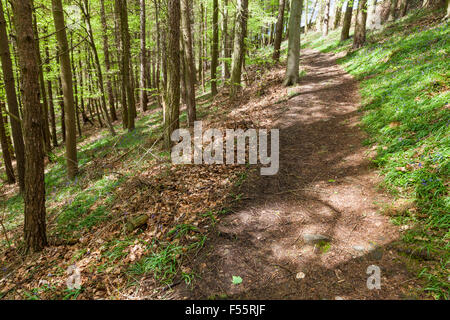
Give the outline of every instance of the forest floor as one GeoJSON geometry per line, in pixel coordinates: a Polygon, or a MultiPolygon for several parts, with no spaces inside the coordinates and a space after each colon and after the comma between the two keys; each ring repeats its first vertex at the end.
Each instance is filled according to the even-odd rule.
{"type": "MultiPolygon", "coordinates": [[[[308,49],[301,52],[301,64],[306,74],[286,101],[268,106],[272,127],[280,129],[280,171],[275,176],[260,176],[256,171],[244,182],[242,200],[220,223],[191,267],[199,278],[189,286],[181,286],[177,291],[178,298],[281,299],[399,299],[411,298],[412,288],[418,288],[416,276],[408,270],[401,257],[391,245],[400,238],[401,231],[381,213],[383,206],[391,204],[391,199],[376,188],[381,180],[369,162],[373,151],[361,145],[366,135],[359,129],[360,113],[360,100],[357,81],[335,63],[336,56],[308,49]],[[381,268],[381,290],[369,290],[366,283],[369,276],[367,270],[372,264],[381,268]]],[[[282,76],[279,72],[278,85],[271,88],[269,100],[282,96],[285,90],[281,86],[282,76]]]]}

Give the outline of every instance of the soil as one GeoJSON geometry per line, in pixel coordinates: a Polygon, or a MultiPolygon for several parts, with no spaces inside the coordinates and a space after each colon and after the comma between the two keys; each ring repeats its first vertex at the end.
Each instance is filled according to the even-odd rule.
{"type": "Polygon", "coordinates": [[[337,56],[304,49],[301,58],[301,66],[307,72],[296,88],[299,93],[282,103],[272,103],[270,113],[278,119],[272,127],[280,129],[280,170],[275,176],[260,176],[257,169],[251,174],[242,187],[242,199],[232,212],[223,217],[210,235],[204,248],[189,267],[197,276],[191,285],[182,284],[174,288],[174,297],[182,299],[406,299],[412,298],[410,289],[419,287],[415,274],[410,272],[391,244],[400,239],[401,231],[380,213],[380,207],[392,200],[377,187],[381,181],[370,160],[371,151],[362,145],[365,135],[359,127],[361,115],[357,81],[336,64],[337,56]],[[373,264],[381,269],[381,289],[368,290],[367,281],[370,275],[366,271],[373,264]],[[312,244],[305,242],[304,234],[324,235],[331,241],[312,244]],[[232,283],[233,276],[240,276],[243,281],[239,284],[232,283]]]}

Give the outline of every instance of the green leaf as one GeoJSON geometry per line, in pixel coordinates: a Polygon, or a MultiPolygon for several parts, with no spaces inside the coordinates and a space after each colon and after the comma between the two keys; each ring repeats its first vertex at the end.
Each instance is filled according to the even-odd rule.
{"type": "Polygon", "coordinates": [[[243,280],[242,279],[241,277],[237,276],[233,276],[232,282],[234,285],[241,284],[243,280]]]}

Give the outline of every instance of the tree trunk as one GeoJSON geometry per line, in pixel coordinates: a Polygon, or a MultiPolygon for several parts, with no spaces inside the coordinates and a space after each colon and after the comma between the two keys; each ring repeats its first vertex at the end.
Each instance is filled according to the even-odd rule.
{"type": "Polygon", "coordinates": [[[73,32],[71,32],[70,43],[71,51],[70,49],[71,60],[72,74],[73,78],[74,96],[75,100],[74,105],[75,109],[76,121],[78,132],[80,139],[82,136],[82,131],[80,121],[78,103],[79,103],[78,98],[78,84],[74,54],[73,45],[73,32]]]}
{"type": "Polygon", "coordinates": [[[301,24],[300,26],[302,11],[302,0],[292,0],[291,6],[291,10],[289,22],[289,28],[288,51],[287,66],[285,78],[283,85],[290,86],[296,84],[299,78],[299,70],[300,48],[300,40],[301,24]]]}
{"type": "Polygon", "coordinates": [[[130,67],[130,36],[129,31],[128,18],[127,5],[126,0],[116,0],[118,3],[120,17],[120,21],[122,45],[122,62],[123,82],[125,86],[127,99],[128,109],[128,123],[127,127],[130,132],[135,129],[135,107],[136,109],[135,102],[134,91],[130,74],[132,71],[130,67]]]}
{"type": "Polygon", "coordinates": [[[120,98],[121,102],[122,124],[125,130],[128,126],[128,113],[127,96],[126,91],[127,93],[127,87],[124,81],[124,72],[123,55],[124,51],[123,46],[124,46],[121,35],[121,5],[120,1],[116,0],[114,2],[114,9],[115,17],[114,21],[115,27],[115,40],[117,48],[117,59],[120,60],[119,66],[119,70],[120,84],[120,98]]]}
{"type": "Polygon", "coordinates": [[[357,18],[355,26],[355,30],[353,46],[354,49],[357,49],[363,46],[366,40],[366,31],[367,9],[367,0],[359,0],[357,18]]]}
{"type": "Polygon", "coordinates": [[[228,31],[228,0],[222,0],[222,55],[223,59],[222,64],[222,76],[224,83],[230,76],[229,64],[227,60],[229,57],[229,53],[230,51],[228,45],[229,38],[228,31]]]}
{"type": "Polygon", "coordinates": [[[89,42],[93,52],[93,56],[94,64],[97,70],[98,82],[100,90],[101,95],[100,100],[101,98],[101,108],[104,114],[106,123],[109,130],[114,137],[116,134],[110,118],[108,110],[107,110],[105,94],[103,79],[103,75],[101,66],[97,50],[95,43],[93,31],[90,19],[89,5],[88,0],[84,0],[84,8],[82,4],[81,7],[87,23],[87,27],[89,42]]]}
{"type": "Polygon", "coordinates": [[[36,44],[33,34],[32,11],[31,1],[13,0],[13,8],[17,38],[18,57],[21,73],[23,112],[23,119],[25,150],[25,186],[24,209],[24,238],[26,251],[40,251],[47,245],[46,230],[46,215],[45,200],[43,136],[42,111],[42,107],[40,102],[39,73],[39,69],[36,57],[36,44]]]}
{"type": "Polygon", "coordinates": [[[390,1],[390,5],[388,21],[394,21],[396,18],[396,12],[397,4],[398,0],[392,0],[390,1]]]}
{"type": "Polygon", "coordinates": [[[182,27],[184,48],[184,62],[185,68],[186,100],[188,119],[188,126],[192,127],[196,119],[196,110],[195,87],[195,72],[196,74],[195,65],[193,52],[192,37],[191,29],[190,6],[190,0],[181,0],[182,27]]]}
{"type": "Polygon", "coordinates": [[[8,183],[11,184],[15,183],[16,181],[12,164],[11,154],[10,153],[8,141],[5,128],[3,118],[3,114],[4,104],[1,100],[0,103],[0,143],[2,151],[3,159],[4,161],[6,174],[8,183]]]}
{"type": "Polygon", "coordinates": [[[328,35],[329,23],[329,18],[330,4],[330,0],[325,0],[325,4],[323,16],[322,31],[322,36],[324,37],[328,35]]]}
{"type": "MultiPolygon", "coordinates": [[[[447,2],[447,13],[445,17],[444,18],[444,19],[448,19],[450,16],[450,0],[445,1],[447,2]]],[[[404,11],[406,14],[406,4],[405,7],[404,11]]]]}
{"type": "Polygon", "coordinates": [[[60,60],[61,70],[62,86],[64,98],[66,137],[66,156],[68,175],[69,179],[74,179],[78,172],[78,166],[76,142],[76,121],[74,103],[72,76],[70,61],[69,50],[66,33],[63,9],[61,0],[52,0],[52,9],[54,20],[57,40],[60,51],[60,60]]]}
{"type": "Polygon", "coordinates": [[[308,27],[309,27],[308,23],[309,7],[309,0],[304,0],[304,7],[305,7],[303,11],[305,12],[305,23],[304,30],[305,36],[308,32],[308,27]]]}
{"type": "MultiPolygon", "coordinates": [[[[33,28],[35,36],[36,42],[36,53],[38,65],[39,75],[39,81],[41,93],[43,111],[42,116],[43,114],[43,124],[44,150],[45,154],[49,154],[51,150],[50,133],[49,129],[48,112],[48,104],[46,92],[45,87],[45,82],[43,74],[42,61],[40,53],[39,36],[37,25],[37,22],[35,14],[35,8],[33,11],[33,28]]],[[[34,9],[34,0],[31,1],[33,7],[34,9]]]]}
{"type": "MultiPolygon", "coordinates": [[[[53,92],[52,87],[52,83],[51,79],[47,79],[47,86],[49,101],[49,110],[50,118],[51,132],[51,136],[54,148],[58,146],[56,127],[56,123],[54,105],[53,92]]],[[[46,62],[47,68],[46,66],[46,71],[49,75],[51,72],[50,58],[48,42],[47,40],[45,48],[46,62]]]]}
{"type": "Polygon", "coordinates": [[[342,7],[343,3],[341,1],[337,0],[335,3],[335,13],[333,25],[333,29],[337,29],[340,24],[342,11],[342,7]]]}
{"type": "Polygon", "coordinates": [[[402,17],[406,15],[406,13],[408,5],[408,1],[406,0],[400,0],[399,17],[402,17]]]}
{"type": "Polygon", "coordinates": [[[146,45],[146,7],[145,0],[140,0],[140,47],[141,45],[140,52],[140,102],[142,110],[145,111],[147,110],[148,98],[147,92],[145,89],[145,82],[147,78],[147,71],[146,64],[147,66],[146,45]]]}
{"type": "Polygon", "coordinates": [[[100,0],[100,10],[101,20],[103,32],[103,46],[105,66],[106,71],[107,75],[107,90],[109,101],[111,115],[112,121],[118,121],[117,114],[115,107],[115,103],[110,73],[111,67],[109,49],[108,37],[107,32],[108,30],[104,4],[104,0],[100,0]]]}
{"type": "MultiPolygon", "coordinates": [[[[62,83],[61,76],[59,76],[58,79],[59,93],[59,97],[60,113],[61,117],[60,120],[61,124],[61,128],[62,140],[64,144],[66,141],[66,133],[65,116],[64,97],[63,91],[62,88],[62,83]]],[[[59,56],[59,52],[58,50],[58,54],[59,56]]]]}
{"type": "Polygon", "coordinates": [[[6,29],[6,20],[5,20],[2,2],[0,0],[0,55],[3,74],[4,78],[6,97],[10,119],[11,128],[16,158],[20,191],[24,193],[25,187],[25,167],[24,144],[21,123],[19,112],[19,107],[15,87],[12,62],[10,54],[7,34],[6,29]]]}
{"type": "Polygon", "coordinates": [[[166,149],[169,150],[171,146],[171,140],[170,138],[173,131],[179,128],[179,117],[180,95],[180,70],[179,66],[180,56],[180,20],[181,16],[180,11],[180,4],[179,0],[168,0],[168,30],[167,35],[168,39],[167,44],[167,87],[164,94],[165,102],[164,106],[165,110],[164,129],[164,141],[166,149]]]}
{"type": "Polygon", "coordinates": [[[353,12],[353,0],[348,0],[347,2],[346,9],[344,17],[343,26],[341,32],[341,41],[344,41],[350,38],[349,34],[351,23],[353,12]]]}
{"type": "Polygon", "coordinates": [[[161,107],[161,95],[160,84],[161,54],[160,33],[159,10],[159,5],[157,1],[158,0],[154,0],[155,11],[156,29],[157,56],[156,57],[156,70],[155,83],[157,91],[157,99],[158,107],[161,107]]]}
{"type": "Polygon", "coordinates": [[[238,0],[237,12],[235,25],[234,44],[232,60],[231,85],[230,96],[234,97],[240,89],[241,83],[241,74],[243,63],[245,56],[245,39],[247,31],[248,9],[248,0],[238,0]]]}
{"type": "Polygon", "coordinates": [[[273,56],[272,57],[274,61],[279,61],[280,55],[280,50],[283,32],[284,18],[285,4],[285,0],[279,0],[278,16],[277,19],[275,35],[273,56]]]}
{"type": "Polygon", "coordinates": [[[212,21],[213,27],[213,33],[211,51],[211,92],[212,96],[217,95],[217,71],[219,52],[219,34],[218,17],[219,13],[218,0],[213,0],[213,23],[212,21]]]}

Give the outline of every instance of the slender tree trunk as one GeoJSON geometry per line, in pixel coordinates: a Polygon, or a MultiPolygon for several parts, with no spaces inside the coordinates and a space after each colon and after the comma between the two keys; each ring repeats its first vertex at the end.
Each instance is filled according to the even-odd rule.
{"type": "Polygon", "coordinates": [[[146,7],[145,0],[140,0],[140,51],[140,94],[140,101],[141,107],[144,112],[147,110],[148,98],[147,92],[145,89],[145,85],[147,77],[147,71],[146,64],[147,66],[146,45],[146,7]]]}
{"type": "Polygon", "coordinates": [[[192,127],[196,119],[196,110],[195,87],[195,72],[196,74],[195,65],[193,52],[192,37],[191,27],[190,8],[190,0],[181,0],[182,28],[183,33],[184,53],[184,60],[185,70],[186,78],[185,76],[186,92],[186,100],[188,119],[188,126],[192,127]]]}
{"type": "Polygon", "coordinates": [[[156,41],[157,47],[156,66],[156,70],[155,83],[157,91],[157,97],[158,108],[161,107],[161,96],[160,83],[161,55],[160,32],[159,11],[159,5],[157,1],[158,0],[154,0],[155,11],[156,29],[156,41]]]}
{"type": "Polygon", "coordinates": [[[0,103],[0,143],[2,151],[3,159],[4,161],[6,174],[8,183],[11,184],[15,183],[16,181],[12,164],[11,154],[10,153],[8,141],[4,124],[3,117],[4,104],[1,100],[0,103]]]}
{"type": "Polygon", "coordinates": [[[93,56],[94,64],[97,70],[98,82],[101,94],[101,108],[104,114],[106,123],[109,130],[114,137],[116,134],[110,118],[108,110],[106,104],[105,92],[104,88],[103,75],[101,66],[97,50],[95,43],[94,36],[90,19],[89,5],[88,0],[84,0],[84,8],[82,4],[81,6],[87,23],[87,27],[88,35],[90,40],[89,42],[93,52],[93,56]]]}
{"type": "Polygon", "coordinates": [[[47,85],[49,96],[49,109],[50,113],[51,131],[53,146],[56,147],[58,146],[57,135],[56,128],[56,124],[55,113],[53,96],[52,83],[51,79],[47,81],[47,85]]]}
{"type": "Polygon", "coordinates": [[[396,18],[396,11],[398,0],[392,0],[390,1],[390,5],[388,21],[394,21],[396,18]]]}
{"type": "MultiPolygon", "coordinates": [[[[53,92],[52,87],[52,83],[51,79],[47,79],[47,88],[49,100],[49,110],[50,118],[51,132],[51,136],[54,148],[58,146],[56,127],[55,111],[54,106],[53,92]]],[[[46,71],[49,75],[51,72],[50,57],[48,41],[46,41],[45,52],[46,66],[47,64],[46,71]]]]}
{"type": "MultiPolygon", "coordinates": [[[[45,154],[49,154],[51,150],[50,136],[48,116],[48,104],[46,92],[45,87],[45,82],[43,74],[42,61],[40,52],[39,35],[37,25],[37,21],[35,15],[35,10],[33,10],[33,28],[35,36],[36,42],[36,52],[38,64],[39,76],[39,81],[41,93],[43,111],[42,116],[43,114],[43,124],[44,150],[45,154]]],[[[34,0],[31,1],[34,8],[34,0]]]]}
{"type": "Polygon", "coordinates": [[[18,103],[15,86],[12,62],[10,54],[7,34],[6,29],[6,20],[5,20],[2,2],[0,0],[0,55],[5,87],[6,97],[10,119],[11,128],[16,158],[19,184],[21,193],[25,191],[25,167],[24,144],[18,103]]]}
{"type": "Polygon", "coordinates": [[[118,121],[115,105],[114,95],[113,92],[110,72],[111,72],[110,54],[109,51],[108,32],[107,23],[104,4],[104,0],[100,0],[100,11],[103,35],[103,46],[105,66],[106,71],[107,75],[107,90],[109,102],[112,121],[118,121]]]}
{"type": "Polygon", "coordinates": [[[309,8],[308,4],[309,0],[304,0],[304,7],[305,17],[304,21],[305,21],[304,31],[305,35],[308,33],[308,29],[309,27],[308,22],[309,8]]]}
{"type": "Polygon", "coordinates": [[[341,32],[341,41],[344,41],[350,38],[349,34],[351,23],[353,11],[353,0],[348,0],[347,2],[346,9],[344,17],[343,26],[341,32]]]}
{"type": "Polygon", "coordinates": [[[164,141],[166,149],[169,150],[171,146],[171,139],[170,139],[172,132],[179,128],[179,116],[180,94],[180,70],[179,66],[180,56],[180,20],[181,16],[180,11],[180,4],[179,0],[168,0],[168,44],[167,53],[168,57],[167,62],[167,88],[164,95],[165,101],[164,106],[165,110],[164,129],[164,141]]]}
{"type": "Polygon", "coordinates": [[[284,18],[285,4],[285,0],[279,0],[278,15],[276,25],[276,27],[274,45],[274,51],[272,57],[274,61],[278,61],[280,57],[280,50],[283,32],[284,18]]]}
{"type": "Polygon", "coordinates": [[[227,60],[229,57],[229,52],[228,43],[229,39],[228,30],[228,0],[222,0],[222,55],[223,59],[222,64],[222,77],[225,85],[226,80],[230,77],[230,75],[229,64],[227,60]]]}
{"type": "Polygon", "coordinates": [[[73,86],[69,52],[69,48],[67,40],[65,25],[63,9],[61,0],[52,0],[52,9],[54,20],[58,45],[60,49],[60,60],[61,70],[62,86],[64,98],[65,119],[66,133],[66,159],[69,179],[74,179],[78,172],[78,166],[76,142],[76,118],[74,104],[73,86]]]}
{"type": "Polygon", "coordinates": [[[357,21],[356,19],[353,47],[355,49],[359,48],[363,46],[366,40],[366,31],[367,9],[367,0],[359,0],[358,6],[357,21]]]}
{"type": "Polygon", "coordinates": [[[115,26],[115,39],[118,50],[117,49],[118,60],[120,59],[119,67],[120,73],[120,83],[121,105],[122,121],[123,127],[125,130],[128,126],[128,116],[127,93],[127,86],[124,80],[124,62],[123,64],[124,44],[121,35],[120,27],[121,23],[121,4],[120,0],[114,0],[115,26]]]}
{"type": "Polygon", "coordinates": [[[79,106],[78,95],[78,84],[74,54],[73,45],[73,34],[71,31],[70,36],[71,34],[70,41],[70,45],[72,49],[70,50],[71,62],[73,80],[74,94],[74,104],[76,119],[76,123],[78,131],[79,136],[81,139],[82,135],[82,132],[79,114],[79,109],[78,104],[79,106]]]}
{"type": "MultiPolygon", "coordinates": [[[[447,13],[445,17],[444,18],[444,19],[448,19],[450,16],[450,0],[447,0],[446,3],[447,9],[447,13]]],[[[403,15],[407,14],[406,13],[406,10],[407,4],[406,4],[404,9],[403,11],[403,15]]]]}
{"type": "Polygon", "coordinates": [[[234,46],[232,59],[231,84],[230,97],[235,97],[241,86],[241,75],[244,57],[245,57],[245,39],[247,31],[248,11],[248,0],[238,0],[237,12],[235,25],[234,46]]]}
{"type": "Polygon", "coordinates": [[[314,14],[315,16],[316,9],[318,6],[318,0],[315,0],[315,1],[312,7],[311,7],[312,9],[311,16],[309,20],[309,24],[308,22],[309,27],[308,28],[311,26],[312,26],[313,22],[314,14]]]}
{"type": "Polygon", "coordinates": [[[213,0],[213,34],[211,50],[211,92],[212,96],[217,95],[217,71],[219,52],[219,28],[218,19],[219,13],[218,0],[213,0]]]}
{"type": "Polygon", "coordinates": [[[337,29],[340,24],[341,19],[342,9],[343,2],[342,2],[339,0],[337,0],[335,3],[335,14],[334,18],[333,29],[337,29]]]}
{"type": "Polygon", "coordinates": [[[200,36],[199,55],[199,79],[201,79],[202,91],[205,92],[205,61],[204,63],[205,55],[205,51],[206,45],[205,36],[204,36],[206,32],[205,27],[205,16],[204,11],[205,11],[203,3],[201,2],[200,4],[201,16],[200,33],[199,38],[200,36]]]}
{"type": "Polygon", "coordinates": [[[289,22],[289,30],[288,51],[287,66],[285,78],[284,83],[285,86],[289,86],[293,85],[297,83],[299,78],[299,70],[300,48],[300,41],[301,25],[300,25],[302,13],[302,0],[292,0],[291,6],[291,10],[289,22]]]}
{"type": "Polygon", "coordinates": [[[324,37],[328,35],[329,25],[329,18],[330,4],[330,0],[325,0],[324,12],[323,15],[322,32],[322,36],[324,36],[324,37]]]}
{"type": "Polygon", "coordinates": [[[326,0],[319,0],[319,12],[316,21],[316,29],[319,33],[320,32],[323,30],[322,28],[324,20],[325,5],[325,1],[328,1],[326,0]]]}
{"type": "Polygon", "coordinates": [[[63,91],[62,88],[62,82],[61,77],[60,75],[58,79],[59,95],[59,99],[60,111],[61,119],[60,117],[61,126],[62,140],[64,144],[66,141],[66,133],[65,116],[64,97],[63,91]]]}
{"type": "Polygon", "coordinates": [[[130,132],[135,129],[135,118],[136,110],[134,92],[131,76],[130,75],[132,71],[130,67],[130,38],[128,22],[128,17],[127,4],[125,0],[116,0],[119,4],[120,21],[122,45],[122,63],[123,81],[125,86],[127,99],[128,109],[128,123],[127,127],[130,132]]]}
{"type": "Polygon", "coordinates": [[[406,0],[400,0],[399,17],[402,17],[406,15],[406,13],[408,5],[408,1],[406,0]]]}
{"type": "Polygon", "coordinates": [[[35,252],[40,251],[47,245],[46,230],[46,218],[44,172],[44,153],[42,119],[42,106],[40,102],[39,73],[39,69],[36,57],[36,44],[33,34],[32,11],[31,1],[13,0],[13,8],[17,38],[18,57],[21,73],[23,112],[23,119],[25,150],[25,185],[24,208],[24,236],[26,251],[31,251],[35,252]]]}

